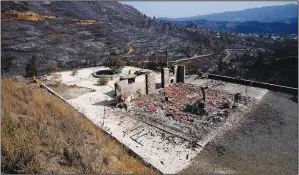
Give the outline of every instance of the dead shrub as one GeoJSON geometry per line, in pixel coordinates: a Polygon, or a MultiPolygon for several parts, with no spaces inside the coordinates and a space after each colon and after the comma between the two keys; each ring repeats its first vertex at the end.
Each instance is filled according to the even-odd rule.
{"type": "Polygon", "coordinates": [[[71,74],[72,76],[76,76],[78,74],[78,70],[77,69],[73,69],[71,74]]]}
{"type": "Polygon", "coordinates": [[[97,81],[98,85],[102,86],[107,84],[108,82],[108,81],[105,77],[101,76],[100,78],[99,76],[98,83],[97,81]]]}

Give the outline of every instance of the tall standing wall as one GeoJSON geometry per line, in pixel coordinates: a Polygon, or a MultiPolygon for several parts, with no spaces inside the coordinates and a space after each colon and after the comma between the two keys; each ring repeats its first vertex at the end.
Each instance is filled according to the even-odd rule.
{"type": "Polygon", "coordinates": [[[184,65],[180,65],[178,66],[177,75],[177,82],[185,83],[185,66],[184,65]]]}
{"type": "Polygon", "coordinates": [[[152,72],[148,72],[146,75],[146,94],[150,94],[154,93],[155,89],[155,73],[151,71],[152,72]]]}
{"type": "Polygon", "coordinates": [[[163,88],[169,87],[169,68],[162,68],[161,73],[161,84],[162,88],[163,88]]]}

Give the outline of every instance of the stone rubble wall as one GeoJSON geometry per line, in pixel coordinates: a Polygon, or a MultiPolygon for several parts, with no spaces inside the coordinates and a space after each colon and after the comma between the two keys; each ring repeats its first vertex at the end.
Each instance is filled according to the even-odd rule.
{"type": "Polygon", "coordinates": [[[169,87],[169,68],[162,68],[161,73],[161,87],[164,88],[169,87]]]}
{"type": "Polygon", "coordinates": [[[155,79],[155,74],[152,70],[150,73],[149,71],[146,75],[146,94],[150,94],[154,93],[156,88],[155,79]]]}
{"type": "Polygon", "coordinates": [[[135,82],[130,84],[129,83],[128,79],[122,80],[115,83],[115,92],[116,96],[122,95],[123,98],[126,99],[130,96],[133,95],[134,97],[138,97],[141,93],[141,95],[145,95],[146,93],[146,75],[140,75],[135,77],[135,82]]]}
{"type": "Polygon", "coordinates": [[[177,82],[185,83],[185,76],[186,78],[185,73],[185,66],[184,65],[180,65],[178,66],[177,77],[177,82]]]}

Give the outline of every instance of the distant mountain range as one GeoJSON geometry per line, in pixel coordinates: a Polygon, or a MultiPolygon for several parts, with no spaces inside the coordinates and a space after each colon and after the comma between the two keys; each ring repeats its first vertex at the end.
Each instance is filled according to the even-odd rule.
{"type": "Polygon", "coordinates": [[[232,11],[220,13],[216,13],[207,15],[200,15],[191,17],[175,18],[168,18],[162,17],[157,19],[163,20],[174,21],[183,21],[200,20],[221,21],[240,22],[251,21],[255,21],[267,23],[276,22],[288,21],[290,19],[295,19],[297,22],[298,16],[298,5],[296,4],[288,4],[284,5],[274,6],[269,6],[257,8],[248,9],[239,11],[232,11]]]}
{"type": "Polygon", "coordinates": [[[217,31],[232,32],[243,33],[248,33],[281,34],[298,34],[298,21],[297,4],[286,4],[288,5],[274,6],[270,6],[258,8],[248,9],[240,11],[218,13],[207,15],[183,18],[158,18],[159,20],[163,20],[170,21],[175,24],[182,25],[189,27],[197,27],[204,28],[217,31]]]}

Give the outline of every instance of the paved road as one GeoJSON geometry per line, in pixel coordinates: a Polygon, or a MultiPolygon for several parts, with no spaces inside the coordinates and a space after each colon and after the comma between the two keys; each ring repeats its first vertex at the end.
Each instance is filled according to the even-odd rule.
{"type": "MultiPolygon", "coordinates": [[[[196,54],[191,57],[183,58],[177,60],[169,61],[172,62],[176,63],[182,61],[187,61],[200,58],[203,57],[205,57],[210,56],[214,54],[214,52],[211,53],[203,55],[200,55],[196,54]]],[[[226,59],[230,56],[231,52],[229,51],[245,51],[248,49],[227,49],[224,51],[228,53],[227,56],[222,60],[225,62],[229,61],[226,59]]],[[[149,60],[145,60],[142,62],[145,62],[145,63],[149,62],[149,60]]],[[[134,62],[140,62],[142,61],[131,61],[134,62]]]]}
{"type": "Polygon", "coordinates": [[[180,173],[232,173],[267,174],[288,174],[286,173],[298,174],[298,104],[289,98],[292,96],[276,92],[269,91],[262,99],[259,105],[254,109],[245,115],[243,121],[233,129],[215,137],[213,141],[206,145],[205,149],[193,160],[193,164],[180,173]]]}
{"type": "Polygon", "coordinates": [[[203,57],[210,56],[214,54],[214,52],[211,53],[203,55],[199,55],[195,54],[195,55],[189,58],[184,58],[172,61],[169,62],[177,62],[191,60],[203,57]]]}

